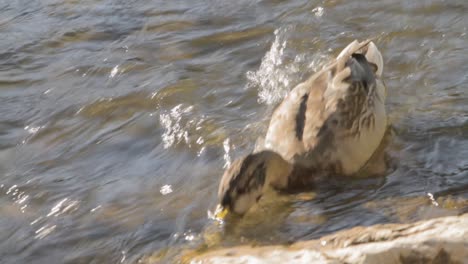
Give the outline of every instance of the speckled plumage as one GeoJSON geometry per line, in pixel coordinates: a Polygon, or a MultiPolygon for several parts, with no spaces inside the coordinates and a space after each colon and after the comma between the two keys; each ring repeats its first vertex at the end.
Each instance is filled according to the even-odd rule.
{"type": "Polygon", "coordinates": [[[386,88],[382,80],[383,64],[382,56],[372,41],[361,42],[355,41],[350,44],[327,66],[293,89],[275,110],[272,116],[264,142],[257,151],[235,161],[223,176],[218,193],[221,205],[241,214],[247,211],[259,198],[267,187],[286,190],[312,184],[315,177],[329,174],[352,175],[363,167],[377,149],[383,139],[387,125],[385,106],[386,88]]]}
{"type": "Polygon", "coordinates": [[[338,174],[349,175],[355,173],[367,162],[382,140],[387,126],[387,119],[384,105],[386,89],[381,79],[383,65],[381,56],[375,45],[369,41],[360,43],[354,41],[328,66],[294,88],[273,113],[263,147],[278,153],[289,162],[308,168],[327,170],[338,174]]]}

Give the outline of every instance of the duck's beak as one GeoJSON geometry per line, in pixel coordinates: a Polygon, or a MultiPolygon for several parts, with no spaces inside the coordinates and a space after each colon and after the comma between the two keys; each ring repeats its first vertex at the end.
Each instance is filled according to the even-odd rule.
{"type": "Polygon", "coordinates": [[[229,211],[228,208],[224,208],[219,204],[218,204],[215,210],[214,215],[216,219],[223,220],[225,218],[229,211]]]}

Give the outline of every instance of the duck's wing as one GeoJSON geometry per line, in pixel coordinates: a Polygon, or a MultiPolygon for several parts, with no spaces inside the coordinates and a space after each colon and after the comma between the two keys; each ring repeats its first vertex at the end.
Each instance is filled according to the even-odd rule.
{"type": "Polygon", "coordinates": [[[374,65],[370,75],[367,69],[362,69],[358,60],[363,58],[353,58],[353,54],[358,52],[366,54],[370,41],[360,42],[354,41],[345,48],[335,60],[304,82],[295,87],[275,110],[272,116],[265,140],[265,148],[273,150],[282,155],[286,160],[301,163],[308,167],[313,167],[322,162],[324,156],[322,152],[334,148],[333,140],[337,129],[333,126],[342,120],[331,118],[342,105],[343,98],[353,89],[354,83],[358,83],[361,79],[372,78],[375,73],[382,69],[374,65]]]}

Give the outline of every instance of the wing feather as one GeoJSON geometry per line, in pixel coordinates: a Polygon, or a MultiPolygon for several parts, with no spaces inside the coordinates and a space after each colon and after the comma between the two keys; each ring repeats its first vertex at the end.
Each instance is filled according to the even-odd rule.
{"type": "MultiPolygon", "coordinates": [[[[272,116],[265,140],[265,148],[270,149],[280,154],[287,160],[308,167],[318,167],[322,164],[327,164],[336,148],[335,141],[336,127],[343,122],[343,113],[347,115],[345,99],[347,95],[355,90],[356,79],[368,77],[353,64],[348,62],[355,53],[365,54],[371,41],[368,40],[360,43],[355,41],[348,45],[331,63],[302,83],[295,87],[275,110],[272,116]]],[[[343,125],[352,128],[353,123],[343,125]]],[[[357,98],[356,104],[362,103],[357,98]]]]}

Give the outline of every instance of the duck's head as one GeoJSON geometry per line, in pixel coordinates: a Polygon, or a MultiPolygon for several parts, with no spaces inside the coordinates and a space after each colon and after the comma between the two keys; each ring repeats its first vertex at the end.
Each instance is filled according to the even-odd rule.
{"type": "Polygon", "coordinates": [[[225,171],[220,183],[218,193],[218,200],[219,204],[223,209],[236,214],[242,215],[247,212],[250,208],[260,200],[267,188],[271,187],[280,189],[285,187],[288,183],[288,177],[292,170],[292,166],[287,162],[277,153],[270,151],[262,151],[257,153],[253,153],[238,159],[232,163],[230,167],[225,171]]]}

